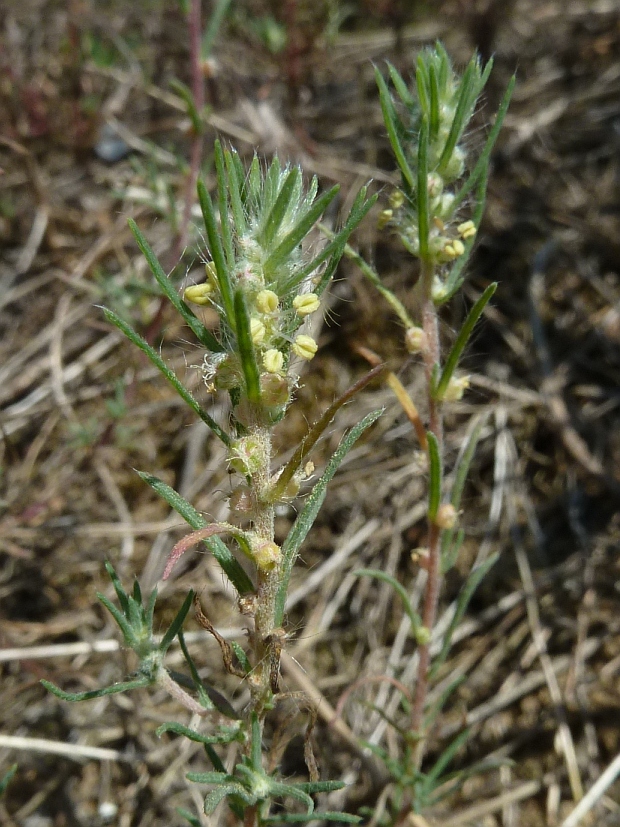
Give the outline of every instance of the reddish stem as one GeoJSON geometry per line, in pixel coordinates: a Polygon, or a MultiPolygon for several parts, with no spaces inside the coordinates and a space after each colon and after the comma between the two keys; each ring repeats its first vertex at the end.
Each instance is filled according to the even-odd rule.
{"type": "MultiPolygon", "coordinates": [[[[426,380],[429,417],[429,430],[436,436],[440,459],[443,453],[443,418],[440,404],[434,397],[432,390],[433,373],[435,366],[440,363],[440,346],[437,310],[432,299],[433,266],[428,262],[422,262],[422,290],[423,294],[422,323],[425,334],[426,344],[423,352],[426,380]]],[[[429,520],[428,533],[428,546],[427,577],[422,615],[422,625],[431,633],[436,619],[441,576],[440,555],[441,530],[434,522],[429,520]]],[[[423,728],[424,711],[428,689],[430,661],[430,642],[419,645],[419,659],[415,695],[411,718],[411,729],[422,739],[424,735],[423,728]]],[[[424,751],[423,740],[420,741],[417,757],[418,768],[421,763],[424,751]]]]}

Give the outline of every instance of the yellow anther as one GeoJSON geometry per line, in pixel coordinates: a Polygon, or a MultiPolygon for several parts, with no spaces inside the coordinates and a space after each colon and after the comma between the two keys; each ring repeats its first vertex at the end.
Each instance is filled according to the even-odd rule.
{"type": "Polygon", "coordinates": [[[186,288],[184,292],[184,300],[200,306],[205,306],[211,303],[211,298],[215,288],[208,282],[203,284],[193,285],[186,288]]]}
{"type": "Polygon", "coordinates": [[[383,209],[379,214],[377,222],[377,229],[382,230],[389,224],[393,217],[393,210],[389,209],[383,209]]]}
{"type": "Polygon", "coordinates": [[[256,297],[256,308],[263,313],[272,313],[277,309],[279,300],[277,294],[273,291],[264,289],[259,292],[256,297]]]}
{"type": "Polygon", "coordinates": [[[318,349],[318,346],[315,340],[311,337],[305,334],[301,334],[296,337],[292,347],[293,352],[299,357],[305,360],[311,360],[315,355],[318,349]]]}
{"type": "Polygon", "coordinates": [[[470,220],[464,222],[457,227],[457,231],[462,239],[466,240],[475,236],[477,231],[474,222],[470,220]]]}
{"type": "Polygon", "coordinates": [[[252,341],[255,345],[260,343],[265,339],[266,330],[264,324],[259,320],[254,318],[250,320],[250,330],[252,341]]]}
{"type": "Polygon", "coordinates": [[[284,359],[284,357],[282,353],[276,349],[268,349],[263,356],[263,366],[268,373],[277,374],[282,370],[284,359]]]}
{"type": "Polygon", "coordinates": [[[395,188],[390,195],[389,200],[390,205],[394,210],[399,209],[403,205],[405,198],[403,192],[395,188]]]}
{"type": "Polygon", "coordinates": [[[469,376],[453,377],[450,380],[445,391],[444,392],[442,397],[443,401],[453,402],[462,399],[464,392],[470,385],[470,380],[469,376]]]}
{"type": "Polygon", "coordinates": [[[311,314],[319,308],[320,302],[318,296],[313,293],[309,293],[296,296],[293,301],[293,306],[299,316],[303,317],[311,314]]]}

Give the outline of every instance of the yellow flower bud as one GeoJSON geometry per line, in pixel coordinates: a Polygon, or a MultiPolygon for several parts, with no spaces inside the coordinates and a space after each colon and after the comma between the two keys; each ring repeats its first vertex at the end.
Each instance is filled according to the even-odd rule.
{"type": "Polygon", "coordinates": [[[279,300],[277,294],[273,291],[264,289],[259,292],[256,297],[256,308],[263,313],[272,313],[277,309],[279,300]]]}
{"type": "Polygon", "coordinates": [[[383,209],[379,214],[377,222],[377,228],[382,231],[389,223],[393,217],[393,210],[389,209],[383,209]]]}
{"type": "Polygon", "coordinates": [[[311,337],[304,334],[299,334],[296,338],[292,347],[293,352],[302,359],[310,361],[314,357],[318,349],[318,346],[315,340],[311,337]]]}
{"type": "Polygon", "coordinates": [[[211,299],[214,289],[212,285],[209,282],[201,284],[188,286],[184,292],[184,300],[200,306],[205,306],[211,304],[211,299]]]}
{"type": "Polygon", "coordinates": [[[465,252],[465,248],[461,240],[457,239],[446,241],[440,252],[442,257],[447,260],[452,260],[460,256],[465,252]]]}
{"type": "Polygon", "coordinates": [[[266,541],[256,545],[252,549],[254,561],[259,569],[266,571],[273,569],[279,560],[280,554],[280,547],[275,543],[271,541],[266,541]]]}
{"type": "Polygon", "coordinates": [[[410,327],[405,334],[405,346],[408,353],[415,354],[422,351],[426,342],[426,337],[423,329],[419,327],[410,327]]]}
{"type": "Polygon", "coordinates": [[[265,325],[259,320],[254,318],[250,320],[250,329],[252,341],[255,345],[260,343],[264,340],[266,332],[265,325]]]}
{"type": "Polygon", "coordinates": [[[282,370],[284,359],[284,357],[282,353],[276,349],[268,349],[263,356],[263,366],[268,373],[277,374],[282,370]]]}
{"type": "Polygon", "coordinates": [[[399,209],[403,205],[405,198],[403,192],[398,189],[394,189],[390,195],[389,200],[390,205],[394,210],[399,209]]]}
{"type": "Polygon", "coordinates": [[[304,317],[313,313],[319,308],[320,302],[318,296],[313,293],[309,293],[296,296],[293,301],[293,306],[299,316],[304,317]]]}
{"type": "Polygon", "coordinates": [[[458,517],[455,507],[450,503],[445,503],[439,506],[434,522],[441,530],[448,530],[454,528],[457,522],[457,517],[458,517]]]}
{"type": "Polygon", "coordinates": [[[469,220],[457,226],[457,231],[463,240],[467,239],[472,238],[476,235],[476,228],[473,221],[469,220]]]}
{"type": "Polygon", "coordinates": [[[470,385],[469,376],[456,377],[454,375],[450,380],[444,393],[441,400],[451,402],[460,400],[463,396],[464,392],[470,385]]]}
{"type": "Polygon", "coordinates": [[[425,646],[430,642],[431,638],[431,632],[427,627],[423,626],[419,626],[415,631],[415,635],[416,641],[419,645],[425,646]]]}

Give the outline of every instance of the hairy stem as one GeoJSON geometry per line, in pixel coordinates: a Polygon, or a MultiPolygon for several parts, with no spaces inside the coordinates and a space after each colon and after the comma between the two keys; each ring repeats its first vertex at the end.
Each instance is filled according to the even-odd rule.
{"type": "MultiPolygon", "coordinates": [[[[251,684],[253,710],[257,712],[262,724],[264,709],[271,697],[270,678],[269,640],[274,630],[275,602],[281,575],[279,564],[272,569],[257,567],[257,598],[254,631],[252,638],[254,665],[251,684]]],[[[254,490],[255,508],[253,516],[253,529],[259,542],[274,542],[274,528],[275,504],[267,500],[264,495],[271,483],[271,471],[272,445],[270,429],[261,422],[261,411],[257,409],[256,418],[257,423],[251,430],[261,447],[263,462],[262,466],[252,477],[252,486],[254,490]]]]}
{"type": "MultiPolygon", "coordinates": [[[[422,309],[422,324],[425,335],[425,343],[423,349],[427,394],[429,429],[436,437],[441,459],[443,455],[443,417],[440,402],[433,397],[433,373],[436,365],[440,364],[441,353],[440,348],[438,316],[432,297],[432,287],[434,275],[433,265],[427,261],[422,261],[421,282],[423,300],[422,309]]],[[[425,588],[422,618],[423,627],[428,630],[429,639],[436,619],[441,574],[440,559],[440,549],[441,531],[435,522],[429,519],[428,532],[428,552],[427,579],[425,588]]],[[[420,644],[418,670],[415,694],[411,717],[411,731],[421,738],[415,761],[419,768],[424,754],[423,727],[424,709],[427,695],[430,665],[430,638],[428,642],[420,644]]]]}

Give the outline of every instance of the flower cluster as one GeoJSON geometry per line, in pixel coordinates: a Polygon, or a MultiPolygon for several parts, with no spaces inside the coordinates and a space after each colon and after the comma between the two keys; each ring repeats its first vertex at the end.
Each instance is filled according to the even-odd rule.
{"type": "Polygon", "coordinates": [[[273,423],[281,417],[290,401],[294,382],[290,369],[292,357],[310,361],[317,352],[317,342],[304,331],[306,320],[319,309],[321,295],[332,276],[349,234],[367,208],[363,195],[356,203],[343,230],[317,255],[311,256],[303,242],[320,216],[337,194],[337,186],[317,198],[318,183],[315,178],[304,192],[301,169],[282,165],[276,157],[264,172],[256,157],[246,177],[236,153],[221,150],[218,145],[216,153],[218,187],[217,212],[204,186],[198,189],[207,232],[210,256],[205,266],[206,282],[188,287],[184,294],[185,301],[200,306],[211,305],[221,318],[217,349],[211,348],[204,361],[204,378],[212,389],[229,391],[238,422],[247,425],[249,402],[253,418],[273,423]]]}
{"type": "Polygon", "coordinates": [[[411,91],[394,68],[390,66],[390,75],[402,108],[399,113],[380,73],[376,73],[389,137],[398,160],[403,184],[391,194],[389,207],[382,211],[379,220],[380,227],[391,226],[395,228],[407,250],[413,255],[435,266],[437,272],[432,297],[439,305],[453,294],[452,286],[442,276],[442,270],[465,256],[477,232],[477,219],[458,217],[459,208],[479,177],[480,167],[476,165],[468,180],[462,183],[468,164],[468,152],[462,138],[491,69],[491,61],[482,69],[477,56],[473,57],[462,76],[456,74],[443,47],[439,43],[435,48],[423,51],[417,58],[415,88],[411,91]]]}

